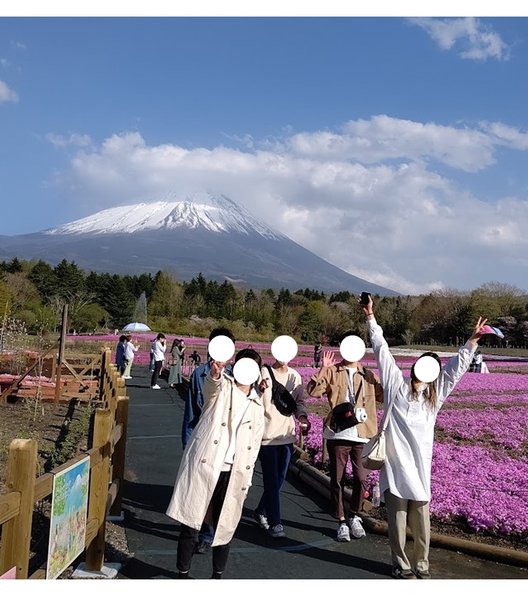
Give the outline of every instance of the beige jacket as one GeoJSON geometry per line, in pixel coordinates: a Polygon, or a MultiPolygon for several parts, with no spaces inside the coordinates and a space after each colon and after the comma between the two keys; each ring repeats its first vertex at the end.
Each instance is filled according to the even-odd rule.
{"type": "MultiPolygon", "coordinates": [[[[232,378],[224,373],[217,382],[207,375],[204,385],[204,407],[199,420],[184,451],[177,476],[172,497],[167,510],[167,515],[194,529],[199,530],[203,522],[223,465],[230,439],[230,425],[232,418],[247,401],[245,395],[237,389],[232,378]]],[[[243,505],[250,486],[264,428],[264,410],[260,393],[257,399],[252,400],[245,412],[237,432],[235,455],[224,503],[214,537],[213,546],[227,544],[231,540],[241,517],[243,505]]]]}
{"type": "Polygon", "coordinates": [[[268,382],[268,388],[264,391],[263,398],[265,426],[262,441],[262,445],[284,445],[294,443],[296,438],[295,419],[303,416],[307,416],[305,405],[304,389],[301,376],[297,371],[289,367],[287,372],[282,373],[273,368],[273,372],[276,380],[281,383],[292,393],[297,405],[297,410],[294,416],[285,416],[281,414],[273,404],[271,400],[271,390],[272,382],[267,368],[263,367],[261,370],[261,377],[268,382]]]}
{"type": "MultiPolygon", "coordinates": [[[[365,408],[368,417],[366,422],[356,425],[359,438],[370,438],[376,435],[377,431],[376,401],[383,402],[383,390],[378,378],[373,372],[358,363],[357,374],[354,375],[354,392],[357,397],[357,402],[356,406],[365,408]]],[[[347,367],[341,362],[333,366],[321,368],[319,372],[312,376],[307,386],[307,393],[313,397],[320,397],[326,395],[332,411],[337,405],[347,401],[348,379],[347,367]]],[[[323,420],[325,425],[329,424],[332,412],[323,420]]]]}

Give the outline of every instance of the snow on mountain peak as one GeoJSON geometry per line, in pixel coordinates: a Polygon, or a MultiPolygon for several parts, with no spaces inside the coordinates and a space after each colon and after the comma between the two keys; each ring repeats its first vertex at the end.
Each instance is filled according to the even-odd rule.
{"type": "Polygon", "coordinates": [[[215,197],[207,193],[202,193],[188,196],[183,200],[166,200],[111,208],[46,231],[49,235],[76,234],[100,234],[133,233],[142,231],[169,230],[184,227],[193,229],[202,228],[219,233],[236,232],[244,234],[257,234],[272,239],[279,239],[283,236],[260,222],[233,201],[225,196],[215,197]]]}

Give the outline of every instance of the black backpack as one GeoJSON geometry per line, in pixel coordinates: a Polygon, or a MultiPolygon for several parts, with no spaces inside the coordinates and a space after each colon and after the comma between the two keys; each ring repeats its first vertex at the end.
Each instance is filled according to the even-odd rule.
{"type": "Polygon", "coordinates": [[[268,369],[272,381],[271,396],[271,401],[280,413],[284,416],[291,416],[297,411],[297,405],[295,400],[291,393],[287,390],[285,386],[276,380],[271,366],[267,365],[263,365],[268,369]]]}

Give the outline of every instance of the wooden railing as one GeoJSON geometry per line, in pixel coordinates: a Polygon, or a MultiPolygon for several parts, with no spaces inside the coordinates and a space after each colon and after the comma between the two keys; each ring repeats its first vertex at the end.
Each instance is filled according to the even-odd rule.
{"type": "MultiPolygon", "coordinates": [[[[48,473],[35,478],[37,463],[37,441],[30,439],[15,439],[10,443],[7,477],[8,492],[0,496],[0,525],[2,529],[0,547],[0,575],[16,566],[16,579],[28,579],[32,523],[34,504],[52,494],[54,475],[89,455],[90,459],[90,480],[85,547],[85,565],[87,571],[101,571],[104,561],[105,537],[105,523],[107,514],[118,515],[121,511],[121,499],[125,465],[125,455],[128,414],[128,398],[124,381],[111,361],[111,353],[107,348],[100,356],[99,394],[95,412],[91,448],[87,451],[48,473]]],[[[40,568],[29,579],[45,579],[45,568],[40,568]]]]}
{"type": "Polygon", "coordinates": [[[35,356],[32,363],[23,374],[14,378],[10,385],[5,388],[0,394],[0,404],[5,403],[8,397],[12,395],[25,398],[39,398],[46,401],[52,401],[58,396],[60,401],[68,401],[74,398],[84,401],[89,401],[97,397],[98,381],[100,374],[101,354],[65,354],[58,372],[57,346],[52,346],[43,353],[35,356]],[[33,379],[29,384],[27,381],[36,368],[41,369],[43,377],[39,377],[36,383],[33,379]],[[57,390],[57,379],[59,386],[57,390]]]}

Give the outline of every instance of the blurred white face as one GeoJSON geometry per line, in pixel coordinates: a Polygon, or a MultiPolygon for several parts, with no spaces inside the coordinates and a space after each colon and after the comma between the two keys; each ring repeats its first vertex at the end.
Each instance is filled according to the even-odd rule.
{"type": "Polygon", "coordinates": [[[232,340],[226,336],[217,336],[210,341],[208,347],[208,352],[213,360],[221,362],[226,362],[231,359],[235,352],[235,346],[232,340]]]}
{"type": "Polygon", "coordinates": [[[297,342],[292,337],[284,335],[274,339],[271,345],[271,350],[272,354],[278,363],[285,365],[296,357],[298,350],[297,342]]]}
{"type": "Polygon", "coordinates": [[[414,366],[414,374],[417,380],[423,383],[429,383],[435,381],[438,377],[440,373],[440,366],[437,360],[430,356],[421,356],[416,362],[414,366]]]}
{"type": "Polygon", "coordinates": [[[251,358],[242,358],[236,362],[233,368],[233,376],[238,383],[242,385],[250,385],[257,381],[260,375],[260,369],[256,361],[251,358]]]}
{"type": "Polygon", "coordinates": [[[359,336],[351,335],[344,338],[340,344],[340,353],[343,359],[348,362],[357,362],[362,359],[366,351],[366,347],[364,342],[359,336]]]}

